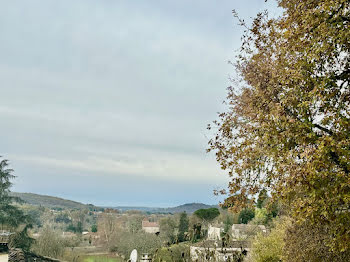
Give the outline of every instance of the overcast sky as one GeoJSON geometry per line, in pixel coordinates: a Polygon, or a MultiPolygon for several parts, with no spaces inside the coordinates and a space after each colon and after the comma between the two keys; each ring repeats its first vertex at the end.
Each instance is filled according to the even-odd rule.
{"type": "Polygon", "coordinates": [[[0,155],[10,160],[17,176],[13,191],[47,194],[99,205],[126,205],[171,206],[191,202],[199,202],[215,204],[220,200],[212,194],[213,189],[224,187],[228,180],[227,175],[220,171],[213,155],[205,153],[209,135],[206,125],[216,119],[216,113],[223,109],[222,104],[233,68],[226,62],[234,58],[235,50],[239,49],[242,30],[232,15],[232,9],[236,9],[245,20],[266,8],[273,10],[274,3],[257,0],[136,0],[132,1],[104,0],[0,0],[0,89],[0,114],[1,124],[0,155]]]}

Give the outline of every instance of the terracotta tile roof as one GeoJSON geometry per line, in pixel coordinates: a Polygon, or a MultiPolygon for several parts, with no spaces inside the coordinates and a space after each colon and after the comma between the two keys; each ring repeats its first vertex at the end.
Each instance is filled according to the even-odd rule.
{"type": "Polygon", "coordinates": [[[150,222],[147,220],[143,220],[142,223],[142,227],[159,227],[159,224],[156,222],[150,222]]]}

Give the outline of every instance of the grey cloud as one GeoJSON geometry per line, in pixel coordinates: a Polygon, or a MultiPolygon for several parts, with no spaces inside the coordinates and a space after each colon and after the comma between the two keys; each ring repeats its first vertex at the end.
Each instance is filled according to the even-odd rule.
{"type": "Polygon", "coordinates": [[[1,1],[0,18],[0,77],[1,81],[0,112],[1,124],[0,155],[10,158],[18,176],[15,189],[22,191],[32,191],[69,197],[88,202],[93,191],[96,196],[96,202],[140,203],[140,198],[149,203],[155,203],[167,193],[168,204],[195,200],[216,201],[211,192],[214,186],[223,187],[227,181],[227,177],[219,168],[213,156],[205,154],[207,140],[205,126],[216,118],[216,112],[223,109],[221,102],[225,96],[225,87],[229,84],[227,77],[233,69],[225,62],[233,57],[233,52],[239,45],[241,29],[235,27],[230,9],[237,8],[246,17],[252,16],[265,5],[259,0],[250,1],[253,7],[246,7],[246,1],[169,1],[106,1],[80,0],[74,1],[40,0],[24,1],[1,1]],[[126,185],[134,184],[138,181],[136,193],[132,195],[125,190],[126,185]],[[152,185],[157,182],[162,190],[152,195],[152,185]],[[183,189],[188,190],[182,194],[176,194],[183,189]],[[111,185],[115,184],[117,193],[113,189],[111,185]]]}

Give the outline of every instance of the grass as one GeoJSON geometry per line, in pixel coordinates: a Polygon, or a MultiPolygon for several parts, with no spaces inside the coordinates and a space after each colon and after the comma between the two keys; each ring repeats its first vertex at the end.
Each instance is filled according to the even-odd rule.
{"type": "Polygon", "coordinates": [[[96,255],[98,256],[90,255],[92,256],[87,256],[82,259],[82,262],[121,262],[124,261],[120,258],[107,256],[108,255],[96,255]]]}

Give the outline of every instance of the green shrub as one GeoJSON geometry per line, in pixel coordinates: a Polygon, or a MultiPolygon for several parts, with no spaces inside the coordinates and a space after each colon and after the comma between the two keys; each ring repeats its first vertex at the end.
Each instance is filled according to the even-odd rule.
{"type": "Polygon", "coordinates": [[[176,261],[174,262],[181,261],[189,261],[190,257],[190,253],[189,246],[185,244],[178,244],[172,246],[168,248],[163,247],[163,248],[158,249],[156,253],[153,258],[153,261],[157,262],[164,261],[176,261]]]}
{"type": "Polygon", "coordinates": [[[267,212],[266,208],[256,208],[255,210],[255,214],[254,218],[250,221],[251,224],[260,225],[266,225],[269,221],[270,218],[267,212]]]}
{"type": "Polygon", "coordinates": [[[279,220],[274,222],[275,227],[271,229],[270,233],[266,234],[267,233],[258,233],[253,241],[252,246],[252,252],[251,254],[252,262],[278,262],[282,261],[283,256],[284,240],[285,232],[288,224],[288,220],[284,219],[279,220]]]}
{"type": "Polygon", "coordinates": [[[127,258],[129,257],[132,250],[135,249],[137,250],[139,254],[144,253],[154,253],[156,249],[160,248],[162,244],[162,241],[160,237],[154,234],[146,233],[141,231],[136,233],[131,233],[128,231],[122,231],[115,235],[115,237],[110,241],[108,249],[112,252],[116,252],[121,255],[123,255],[127,258]]]}

